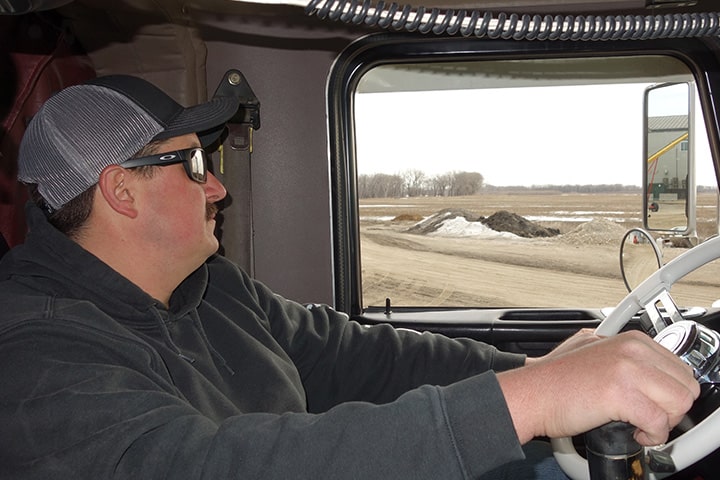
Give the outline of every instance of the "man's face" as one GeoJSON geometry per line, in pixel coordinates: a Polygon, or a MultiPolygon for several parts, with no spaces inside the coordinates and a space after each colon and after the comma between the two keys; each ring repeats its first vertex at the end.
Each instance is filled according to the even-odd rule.
{"type": "MultiPolygon", "coordinates": [[[[187,266],[191,271],[196,268],[218,249],[219,244],[214,234],[216,203],[226,196],[226,190],[214,175],[208,172],[207,182],[203,184],[190,179],[182,163],[155,168],[154,174],[144,181],[144,188],[140,191],[143,197],[141,215],[146,238],[157,252],[164,252],[163,257],[170,261],[178,262],[179,266],[187,266]]],[[[189,134],[169,139],[156,153],[172,152],[201,146],[196,134],[189,134]]]]}

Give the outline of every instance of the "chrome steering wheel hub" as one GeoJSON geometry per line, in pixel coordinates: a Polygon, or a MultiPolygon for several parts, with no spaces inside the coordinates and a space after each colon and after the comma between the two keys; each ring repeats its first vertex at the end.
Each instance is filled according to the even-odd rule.
{"type": "Polygon", "coordinates": [[[694,370],[695,378],[701,383],[720,383],[720,334],[704,326],[692,321],[680,321],[670,325],[655,336],[655,341],[674,353],[694,370]]]}

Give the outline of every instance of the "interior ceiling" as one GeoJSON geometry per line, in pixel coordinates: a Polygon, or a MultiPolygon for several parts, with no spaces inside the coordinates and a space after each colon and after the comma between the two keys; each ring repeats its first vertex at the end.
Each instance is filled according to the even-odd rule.
{"type": "MultiPolygon", "coordinates": [[[[496,12],[538,14],[624,14],[660,14],[684,12],[701,12],[714,11],[718,9],[718,0],[568,0],[418,0],[386,0],[386,5],[394,2],[402,6],[407,5],[419,7],[461,10],[460,9],[496,12]]],[[[280,4],[293,5],[305,7],[311,0],[228,0],[234,3],[280,4]]],[[[371,0],[371,6],[378,5],[378,0],[371,0]]],[[[196,1],[205,5],[207,9],[208,2],[196,1]]]]}
{"type": "Polygon", "coordinates": [[[649,56],[581,58],[577,59],[557,58],[548,58],[533,60],[524,59],[520,61],[508,60],[410,63],[382,65],[371,70],[362,76],[357,88],[358,93],[499,88],[554,86],[631,83],[686,82],[692,80],[692,75],[687,66],[681,61],[669,56],[647,55],[649,56]]]}
{"type": "MultiPolygon", "coordinates": [[[[395,0],[400,5],[422,6],[426,8],[479,10],[480,11],[537,14],[588,14],[611,15],[640,14],[644,15],[674,13],[718,11],[717,0],[560,0],[395,0]]],[[[110,8],[130,9],[140,11],[162,10],[165,3],[175,3],[179,6],[195,10],[220,13],[245,13],[268,14],[281,5],[305,7],[311,0],[191,0],[187,1],[177,0],[171,2],[139,0],[120,0],[112,2],[110,8]]],[[[73,2],[73,0],[0,0],[0,14],[18,14],[34,11],[51,9],[73,2]]],[[[106,0],[81,0],[82,3],[100,5],[104,3],[108,6],[106,0]]],[[[380,0],[370,0],[371,6],[377,6],[380,0]]],[[[385,4],[390,4],[393,0],[387,0],[385,4]]]]}

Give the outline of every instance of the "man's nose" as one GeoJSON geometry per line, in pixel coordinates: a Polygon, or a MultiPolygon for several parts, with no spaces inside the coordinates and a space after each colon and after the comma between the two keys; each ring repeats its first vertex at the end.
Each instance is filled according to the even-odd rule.
{"type": "Polygon", "coordinates": [[[213,203],[217,202],[223,199],[227,194],[227,192],[223,184],[209,171],[207,174],[207,179],[205,185],[205,189],[206,195],[208,202],[213,203]]]}

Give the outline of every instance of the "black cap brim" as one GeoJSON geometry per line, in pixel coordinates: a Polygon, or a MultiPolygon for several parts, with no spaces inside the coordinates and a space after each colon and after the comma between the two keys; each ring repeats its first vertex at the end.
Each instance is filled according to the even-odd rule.
{"type": "Polygon", "coordinates": [[[216,141],[224,130],[226,122],[235,115],[239,107],[239,99],[235,97],[216,97],[205,103],[183,109],[177,116],[170,121],[166,129],[155,137],[155,141],[192,133],[197,133],[202,146],[206,147],[216,141]]]}

